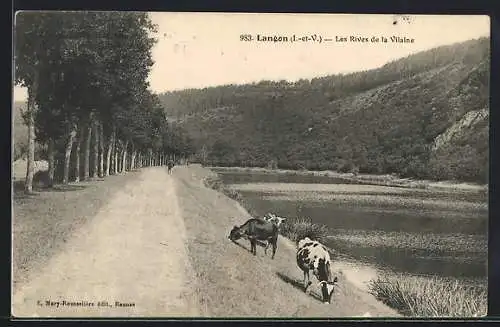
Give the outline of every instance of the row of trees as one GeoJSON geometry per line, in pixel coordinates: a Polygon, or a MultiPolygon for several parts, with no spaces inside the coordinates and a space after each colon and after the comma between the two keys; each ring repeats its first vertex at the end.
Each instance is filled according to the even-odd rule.
{"type": "Polygon", "coordinates": [[[187,156],[192,150],[189,140],[179,129],[168,122],[163,108],[157,96],[150,91],[147,78],[153,64],[151,51],[156,40],[151,36],[156,28],[146,13],[126,12],[23,12],[16,15],[15,40],[15,83],[28,89],[28,102],[24,117],[28,130],[28,164],[25,191],[32,192],[33,178],[34,148],[35,140],[47,146],[48,174],[48,187],[57,182],[77,181],[120,173],[143,166],[163,164],[168,156],[187,156]]]}

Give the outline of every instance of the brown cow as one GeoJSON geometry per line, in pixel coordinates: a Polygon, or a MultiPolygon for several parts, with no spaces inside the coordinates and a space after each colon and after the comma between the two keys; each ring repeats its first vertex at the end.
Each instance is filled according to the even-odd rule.
{"type": "Polygon", "coordinates": [[[252,218],[240,226],[234,226],[230,233],[228,238],[233,241],[237,240],[244,236],[244,237],[249,239],[251,247],[251,253],[256,255],[256,247],[257,241],[267,241],[268,244],[265,249],[265,254],[267,254],[267,249],[269,245],[272,245],[273,252],[272,253],[272,259],[274,259],[277,247],[278,232],[278,228],[275,224],[259,219],[252,218]]]}

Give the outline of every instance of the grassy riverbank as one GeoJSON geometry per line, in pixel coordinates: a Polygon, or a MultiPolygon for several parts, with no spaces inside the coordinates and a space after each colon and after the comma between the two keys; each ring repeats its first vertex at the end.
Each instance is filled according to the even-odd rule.
{"type": "MultiPolygon", "coordinates": [[[[479,285],[470,285],[466,282],[437,277],[411,276],[405,275],[385,274],[369,281],[368,292],[380,301],[391,307],[407,317],[461,317],[482,316],[486,314],[487,306],[486,288],[479,285]]],[[[320,241],[324,243],[329,235],[328,229],[325,225],[314,224],[310,219],[299,217],[301,218],[290,218],[283,226],[280,232],[284,237],[294,241],[306,236],[320,241]]],[[[237,201],[253,216],[258,216],[257,212],[248,201],[244,199],[237,189],[229,187],[223,183],[220,177],[215,173],[204,180],[205,185],[218,191],[237,201]]],[[[258,170],[263,173],[298,174],[319,173],[315,172],[272,171],[265,169],[247,169],[248,172],[258,170]]],[[[216,168],[215,171],[227,169],[216,168]]],[[[235,171],[231,167],[229,171],[235,171]]]]}
{"type": "Polygon", "coordinates": [[[413,317],[479,317],[487,315],[487,288],[476,285],[470,285],[465,282],[457,280],[449,280],[439,277],[407,276],[400,274],[398,275],[389,275],[383,276],[371,281],[369,285],[369,290],[372,295],[387,305],[395,309],[403,315],[413,317]]]}

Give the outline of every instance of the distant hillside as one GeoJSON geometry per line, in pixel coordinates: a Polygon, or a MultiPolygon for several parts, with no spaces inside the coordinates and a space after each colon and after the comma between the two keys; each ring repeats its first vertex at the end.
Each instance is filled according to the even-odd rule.
{"type": "Polygon", "coordinates": [[[377,69],[345,75],[335,75],[289,83],[285,81],[275,82],[266,81],[244,85],[229,85],[202,89],[171,92],[161,95],[167,114],[184,127],[195,140],[201,157],[206,157],[209,163],[220,165],[265,166],[275,160],[280,168],[330,169],[341,171],[357,170],[368,173],[396,173],[408,177],[487,182],[488,158],[489,65],[489,37],[424,51],[389,63],[377,69]]]}
{"type": "Polygon", "coordinates": [[[227,86],[165,93],[161,97],[169,116],[173,117],[187,129],[209,161],[219,165],[240,165],[263,166],[274,160],[283,168],[329,169],[344,171],[357,170],[369,173],[395,173],[409,177],[471,181],[486,183],[488,179],[488,135],[490,52],[488,37],[424,51],[389,63],[377,69],[345,75],[337,75],[299,81],[295,83],[264,81],[256,84],[227,86]]]}

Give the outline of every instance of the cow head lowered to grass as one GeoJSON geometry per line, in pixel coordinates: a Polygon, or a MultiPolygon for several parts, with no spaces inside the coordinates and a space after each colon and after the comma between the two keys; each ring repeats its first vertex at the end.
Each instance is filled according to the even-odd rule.
{"type": "Polygon", "coordinates": [[[234,226],[230,233],[228,238],[234,242],[242,237],[249,239],[251,247],[252,254],[256,255],[256,247],[257,241],[267,241],[267,244],[265,248],[265,254],[267,254],[267,250],[270,245],[273,247],[272,258],[273,260],[275,255],[277,247],[278,232],[278,228],[275,224],[259,219],[255,219],[253,218],[246,221],[243,225],[239,226],[234,226]]]}
{"type": "Polygon", "coordinates": [[[321,289],[323,302],[327,304],[330,302],[334,289],[334,285],[338,280],[337,276],[331,281],[330,260],[330,256],[326,247],[319,242],[311,240],[311,239],[307,237],[298,241],[297,255],[296,257],[298,266],[304,273],[304,290],[306,293],[308,288],[312,283],[309,276],[309,271],[312,270],[314,275],[319,282],[318,285],[321,289]],[[307,278],[307,284],[306,281],[306,276],[307,278]]]}

